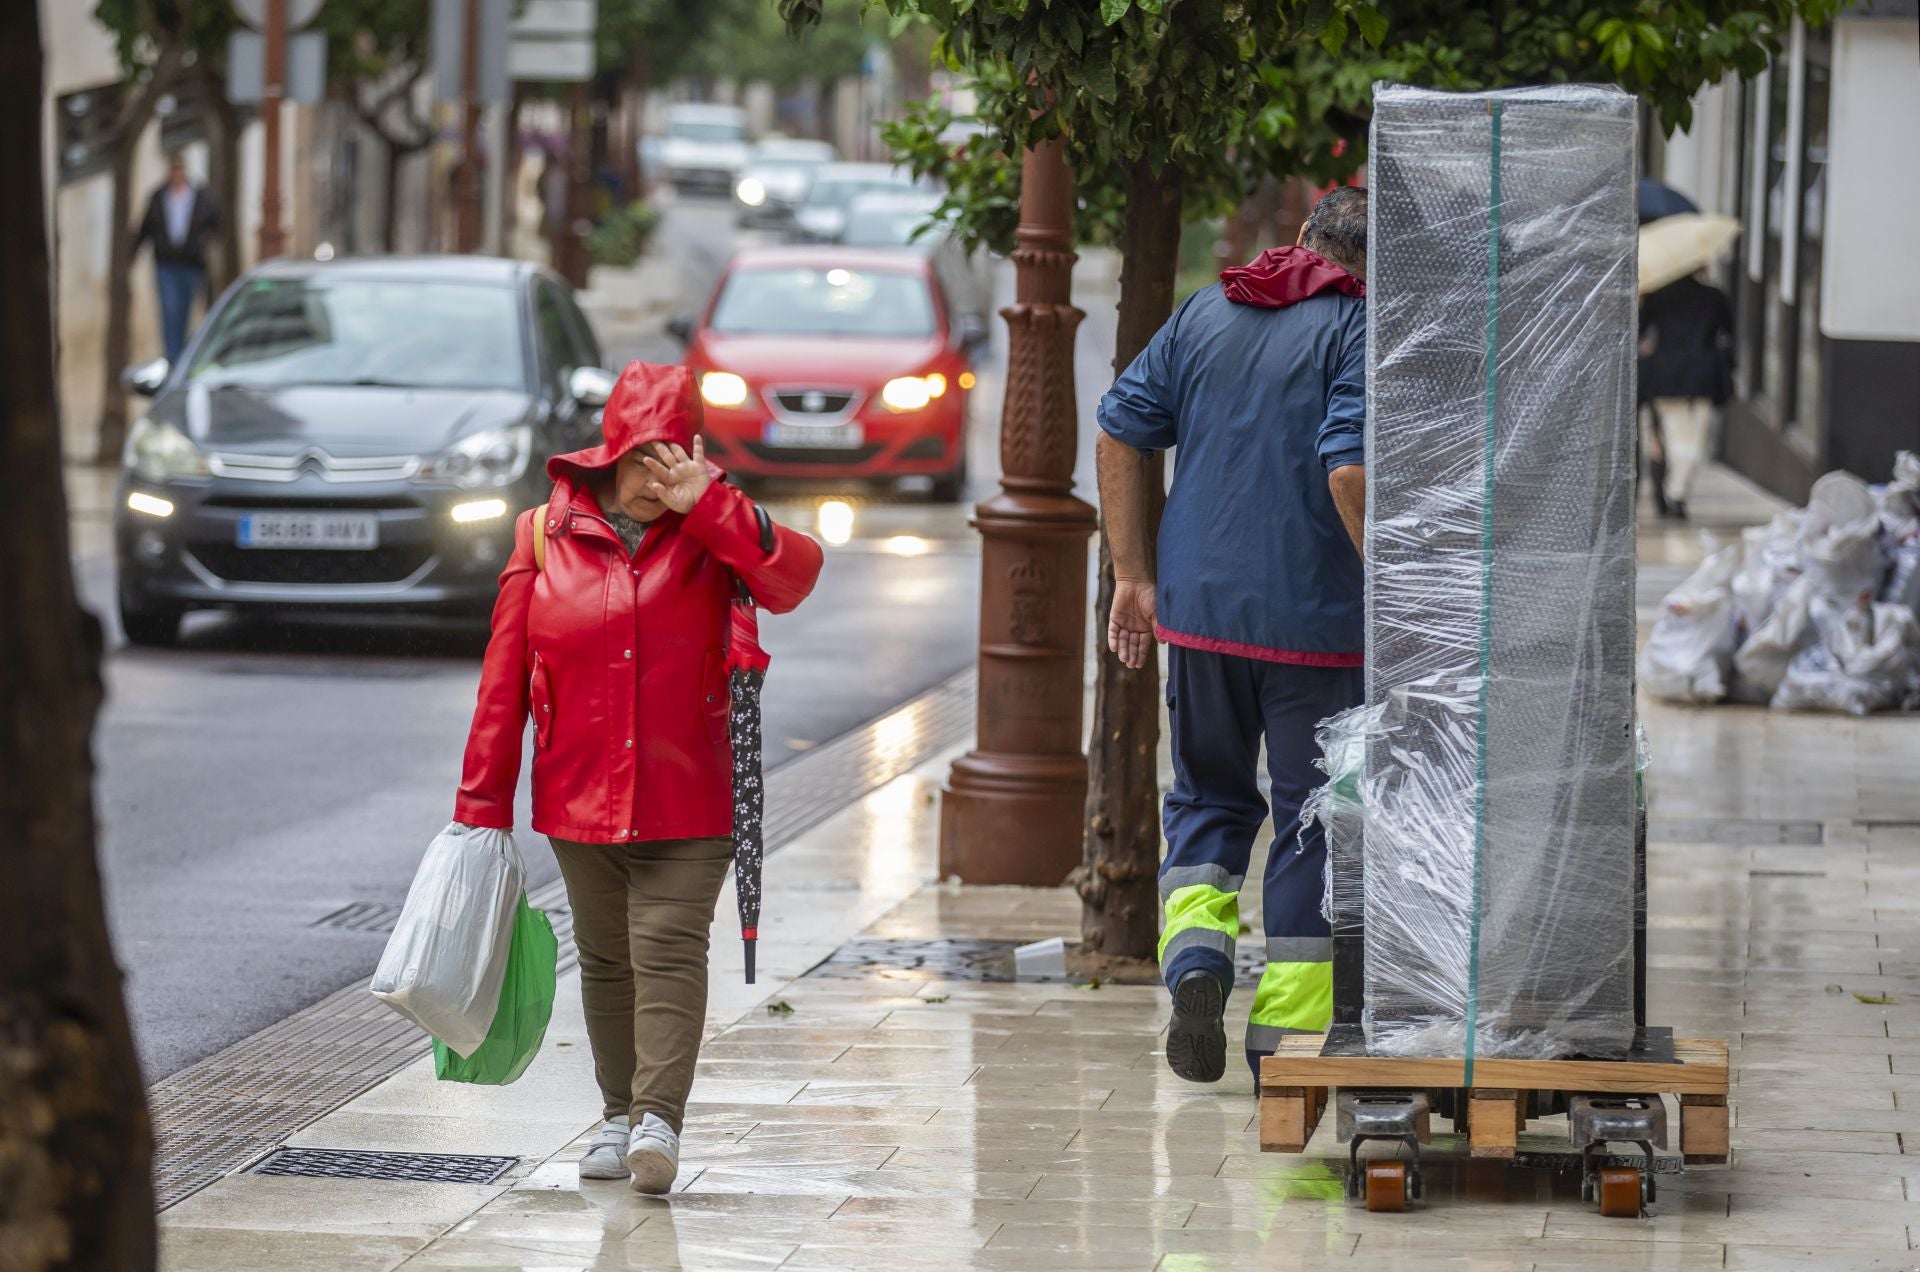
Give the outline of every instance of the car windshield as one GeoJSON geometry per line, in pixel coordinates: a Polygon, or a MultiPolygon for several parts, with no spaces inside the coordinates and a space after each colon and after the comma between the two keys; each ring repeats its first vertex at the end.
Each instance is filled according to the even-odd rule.
{"type": "Polygon", "coordinates": [[[841,242],[850,246],[930,246],[936,241],[939,231],[937,227],[915,239],[914,233],[929,222],[930,211],[856,211],[850,214],[841,242]]]}
{"type": "Polygon", "coordinates": [[[706,123],[682,122],[669,125],[667,136],[675,140],[719,144],[740,142],[744,140],[744,129],[737,125],[722,123],[706,123]]]}
{"type": "Polygon", "coordinates": [[[430,388],[524,389],[526,380],[514,290],[498,284],[315,278],[255,279],[222,310],[200,344],[188,373],[188,381],[206,386],[365,385],[430,388]]]}
{"type": "Polygon", "coordinates": [[[731,335],[845,336],[923,338],[936,333],[934,306],[924,279],[913,275],[823,267],[786,267],[742,270],[730,276],[707,326],[713,333],[731,335]]]}
{"type": "Polygon", "coordinates": [[[839,208],[845,206],[859,195],[876,191],[901,190],[904,183],[882,179],[862,178],[819,178],[813,183],[806,200],[810,206],[839,208]]]}

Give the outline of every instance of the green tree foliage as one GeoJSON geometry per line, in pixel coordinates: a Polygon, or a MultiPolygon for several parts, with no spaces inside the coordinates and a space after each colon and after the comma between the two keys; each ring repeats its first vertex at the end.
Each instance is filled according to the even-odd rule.
{"type": "Polygon", "coordinates": [[[869,41],[886,39],[889,25],[877,15],[868,15],[863,0],[823,0],[817,21],[789,39],[777,12],[762,0],[722,4],[731,10],[723,20],[712,22],[703,38],[690,45],[678,66],[686,73],[741,81],[765,81],[784,93],[808,81],[821,82],[859,74],[869,41]]]}

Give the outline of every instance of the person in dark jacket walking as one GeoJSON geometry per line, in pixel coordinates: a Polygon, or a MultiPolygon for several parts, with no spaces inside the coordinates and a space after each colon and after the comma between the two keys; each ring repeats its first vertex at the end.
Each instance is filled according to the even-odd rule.
{"type": "Polygon", "coordinates": [[[1684,519],[1691,480],[1706,451],[1714,409],[1730,399],[1733,358],[1731,306],[1724,294],[1697,275],[1679,280],[1643,299],[1641,311],[1641,356],[1639,364],[1639,396],[1649,414],[1646,446],[1657,504],[1663,513],[1684,519]]]}
{"type": "Polygon", "coordinates": [[[1256,835],[1270,811],[1255,776],[1261,741],[1266,740],[1276,841],[1268,857],[1262,898],[1266,965],[1251,1008],[1244,1049],[1254,1069],[1286,1033],[1325,1030],[1332,1007],[1331,934],[1321,908],[1326,847],[1318,824],[1301,825],[1301,803],[1320,780],[1315,726],[1362,701],[1366,191],[1341,187],[1320,199],[1295,246],[1271,249],[1189,298],[1113,385],[1098,409],[1099,494],[1116,576],[1108,643],[1128,666],[1142,667],[1159,639],[1170,647],[1167,692],[1175,783],[1165,802],[1160,964],[1174,1003],[1166,1055],[1173,1072],[1191,1081],[1216,1082],[1225,1071],[1224,1005],[1233,981],[1241,889],[1256,835]],[[1142,467],[1134,453],[1177,448],[1179,457],[1158,539],[1156,575],[1141,531],[1142,467]]]}
{"type": "Polygon", "coordinates": [[[520,516],[492,622],[453,820],[466,825],[510,829],[527,721],[533,719],[532,829],[550,837],[573,913],[585,1019],[606,1122],[579,1166],[582,1178],[631,1178],[635,1190],[663,1194],[676,1178],[680,1131],[706,1019],[709,927],[732,853],[734,800],[726,673],[740,587],[771,614],[791,611],[811,592],[823,562],[821,547],[803,534],[762,522],[754,504],[703,458],[695,383],[686,368],[633,362],[624,369],[603,412],[604,445],[549,460],[551,502],[520,516]]]}
{"type": "Polygon", "coordinates": [[[219,213],[207,190],[190,182],[183,154],[177,151],[168,155],[169,177],[151,196],[136,235],[134,253],[144,244],[152,245],[165,355],[169,362],[177,362],[187,336],[194,298],[204,289],[207,268],[206,249],[219,224],[219,213]]]}

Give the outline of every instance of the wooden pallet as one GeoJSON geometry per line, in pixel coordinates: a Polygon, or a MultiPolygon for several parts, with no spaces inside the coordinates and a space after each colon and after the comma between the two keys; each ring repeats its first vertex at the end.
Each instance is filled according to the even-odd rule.
{"type": "MultiPolygon", "coordinates": [[[[1688,1164],[1724,1164],[1729,1153],[1728,1048],[1724,1040],[1674,1040],[1674,1063],[1647,1061],[1540,1060],[1481,1058],[1475,1061],[1468,1106],[1470,1156],[1484,1158],[1513,1158],[1532,1091],[1675,1095],[1680,1100],[1679,1148],[1688,1164]]],[[[1262,1062],[1260,1081],[1260,1148],[1268,1152],[1303,1153],[1327,1106],[1332,1088],[1443,1089],[1467,1087],[1464,1059],[1322,1055],[1325,1035],[1294,1035],[1283,1038],[1279,1050],[1262,1062]]]]}

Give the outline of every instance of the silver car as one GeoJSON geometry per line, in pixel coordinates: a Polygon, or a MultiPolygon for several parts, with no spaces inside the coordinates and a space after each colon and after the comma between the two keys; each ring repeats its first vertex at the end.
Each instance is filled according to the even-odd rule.
{"type": "Polygon", "coordinates": [[[772,137],[757,144],[742,176],[734,188],[736,219],[743,226],[785,224],[806,194],[817,170],[837,160],[837,152],[829,142],[772,137]]]}

